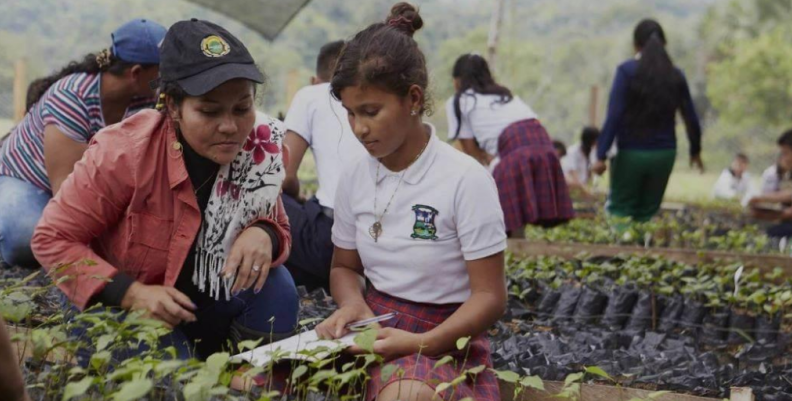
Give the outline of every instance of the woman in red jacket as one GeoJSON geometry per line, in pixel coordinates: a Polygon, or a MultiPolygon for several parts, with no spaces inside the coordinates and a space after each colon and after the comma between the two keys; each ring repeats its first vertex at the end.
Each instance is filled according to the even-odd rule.
{"type": "Polygon", "coordinates": [[[194,348],[200,358],[218,351],[228,342],[262,338],[269,340],[291,334],[296,324],[299,297],[287,269],[276,267],[287,259],[290,246],[289,226],[279,195],[284,174],[281,142],[285,131],[279,121],[254,111],[255,85],[265,80],[244,45],[223,28],[209,22],[193,20],[176,23],[169,30],[161,46],[160,111],[146,111],[100,132],[45,211],[32,240],[33,251],[42,265],[57,277],[72,276],[58,286],[80,310],[98,302],[127,310],[143,310],[176,330],[159,345],[175,345],[182,357],[194,348]]]}

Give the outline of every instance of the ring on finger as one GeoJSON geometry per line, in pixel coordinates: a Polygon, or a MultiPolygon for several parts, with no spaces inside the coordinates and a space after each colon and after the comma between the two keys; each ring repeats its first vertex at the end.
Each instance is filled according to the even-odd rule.
{"type": "Polygon", "coordinates": [[[260,272],[261,268],[261,266],[254,265],[252,268],[252,271],[257,273],[260,272]]]}

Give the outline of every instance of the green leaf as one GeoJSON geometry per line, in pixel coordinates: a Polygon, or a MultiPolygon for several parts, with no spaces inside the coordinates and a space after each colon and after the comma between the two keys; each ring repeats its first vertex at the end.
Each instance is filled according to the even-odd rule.
{"type": "Polygon", "coordinates": [[[435,390],[435,393],[438,394],[446,390],[451,387],[451,384],[449,383],[441,383],[439,384],[438,384],[435,390]]]}
{"type": "Polygon", "coordinates": [[[468,344],[470,340],[470,337],[465,337],[457,340],[456,345],[458,350],[463,350],[468,344]]]}
{"type": "Polygon", "coordinates": [[[308,367],[304,365],[300,365],[293,371],[291,377],[292,381],[296,381],[297,380],[308,372],[308,367]]]}
{"type": "Polygon", "coordinates": [[[545,389],[543,382],[541,378],[537,376],[531,376],[525,377],[519,383],[524,387],[529,388],[533,388],[539,390],[544,391],[545,389]]]}
{"type": "Polygon", "coordinates": [[[463,383],[467,379],[466,375],[463,374],[454,379],[451,383],[452,386],[455,387],[463,383]]]}
{"type": "Polygon", "coordinates": [[[151,391],[153,384],[151,380],[147,378],[133,380],[125,383],[118,392],[113,395],[113,401],[132,401],[137,400],[143,397],[151,391]]]}
{"type": "Polygon", "coordinates": [[[368,351],[369,353],[373,353],[373,345],[376,340],[377,332],[373,329],[368,329],[354,337],[354,343],[364,350],[368,351]]]}
{"type": "Polygon", "coordinates": [[[509,371],[501,371],[490,369],[500,380],[509,383],[515,384],[520,380],[520,376],[517,373],[509,371]]]}
{"type": "Polygon", "coordinates": [[[354,367],[356,363],[354,362],[348,362],[342,366],[342,370],[340,371],[344,372],[348,371],[353,367],[354,367]]]}
{"type": "Polygon", "coordinates": [[[447,355],[442,358],[436,362],[433,369],[436,369],[449,363],[453,361],[454,357],[450,355],[447,355]]]}
{"type": "Polygon", "coordinates": [[[209,395],[214,396],[220,396],[225,395],[229,392],[229,388],[225,387],[218,387],[214,388],[209,391],[209,395]]]}
{"type": "Polygon", "coordinates": [[[107,334],[100,336],[97,341],[96,350],[97,351],[101,351],[105,350],[110,343],[115,339],[115,335],[113,334],[107,334]]]}
{"type": "Polygon", "coordinates": [[[256,401],[273,401],[273,399],[281,395],[278,391],[270,391],[270,392],[262,394],[260,398],[256,401]]]}
{"type": "Polygon", "coordinates": [[[80,396],[85,394],[92,383],[94,378],[91,376],[87,376],[78,382],[72,382],[67,384],[65,388],[63,396],[62,401],[68,401],[76,396],[80,396]]]}
{"type": "Polygon", "coordinates": [[[601,368],[596,366],[589,366],[591,367],[586,367],[585,371],[590,374],[596,375],[606,379],[610,381],[614,381],[610,375],[601,368]]]}
{"type": "Polygon", "coordinates": [[[389,381],[398,368],[398,366],[393,364],[388,364],[381,369],[381,380],[386,383],[389,381]]]}
{"type": "Polygon", "coordinates": [[[176,370],[184,366],[185,362],[180,360],[165,360],[167,361],[162,361],[157,364],[154,368],[154,370],[158,377],[163,377],[169,375],[176,370]]]}
{"type": "Polygon", "coordinates": [[[105,351],[98,352],[93,354],[90,359],[90,366],[96,370],[100,370],[110,360],[111,356],[110,352],[105,350],[105,351]]]}
{"type": "Polygon", "coordinates": [[[204,396],[204,386],[202,383],[192,382],[185,385],[183,390],[183,394],[186,401],[201,401],[208,398],[204,396]]]}
{"type": "Polygon", "coordinates": [[[263,340],[263,337],[262,339],[254,340],[248,340],[239,342],[237,345],[240,351],[252,350],[258,347],[259,345],[263,340]]]}
{"type": "Polygon", "coordinates": [[[468,370],[467,371],[468,374],[477,375],[483,372],[486,368],[486,366],[485,365],[482,365],[475,367],[468,370]]]}
{"type": "Polygon", "coordinates": [[[229,361],[230,357],[230,353],[215,353],[208,358],[206,362],[206,366],[209,371],[214,373],[218,373],[223,370],[229,361]]]}
{"type": "Polygon", "coordinates": [[[582,380],[584,376],[584,373],[574,373],[576,374],[571,374],[566,377],[565,382],[565,386],[567,386],[573,383],[578,382],[582,380]]]}

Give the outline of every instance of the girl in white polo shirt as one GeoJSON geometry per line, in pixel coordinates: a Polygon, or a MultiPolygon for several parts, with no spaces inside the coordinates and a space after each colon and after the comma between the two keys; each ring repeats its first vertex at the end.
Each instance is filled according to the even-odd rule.
{"type": "Polygon", "coordinates": [[[504,212],[506,229],[510,237],[523,238],[527,224],[550,227],[564,223],[573,218],[574,213],[568,189],[556,150],[550,137],[536,115],[529,106],[507,88],[496,82],[486,60],[478,54],[465,54],[458,58],[452,70],[456,92],[446,103],[450,138],[459,139],[464,151],[489,167],[495,179],[499,193],[500,204],[504,212]]]}
{"type": "MultiPolygon", "coordinates": [[[[333,240],[336,245],[331,273],[331,292],[340,309],[316,329],[325,339],[344,336],[346,323],[396,311],[397,317],[383,323],[373,350],[405,373],[383,379],[378,366],[369,373],[368,400],[431,400],[437,384],[454,381],[464,370],[483,365],[492,367],[486,330],[502,315],[506,301],[503,252],[506,247],[505,228],[495,183],[484,167],[437,138],[433,127],[421,120],[427,110],[426,91],[428,82],[425,58],[411,35],[424,24],[416,9],[405,2],[394,5],[387,22],[373,24],[353,37],[340,57],[332,81],[332,91],[348,111],[351,129],[370,154],[343,174],[337,191],[333,240]],[[457,351],[456,341],[471,336],[467,350],[457,351]],[[454,356],[454,361],[434,369],[435,363],[446,355],[454,356]],[[361,285],[360,276],[366,277],[366,289],[361,285]]],[[[491,372],[486,370],[440,395],[444,399],[500,400],[497,381],[491,372]]]]}

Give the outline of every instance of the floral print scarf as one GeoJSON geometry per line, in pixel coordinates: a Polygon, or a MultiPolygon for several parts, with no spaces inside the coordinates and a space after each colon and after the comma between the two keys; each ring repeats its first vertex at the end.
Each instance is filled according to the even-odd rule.
{"type": "Polygon", "coordinates": [[[210,296],[218,300],[222,291],[226,300],[230,300],[230,291],[236,278],[223,279],[220,275],[234,242],[244,229],[262,219],[273,219],[285,172],[281,150],[285,131],[283,123],[257,111],[255,124],[242,149],[232,163],[220,167],[206,210],[196,246],[196,264],[192,279],[201,292],[205,292],[208,286],[210,296]]]}

